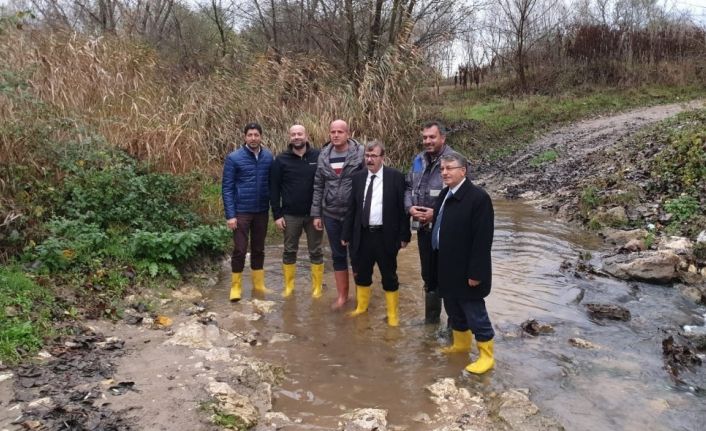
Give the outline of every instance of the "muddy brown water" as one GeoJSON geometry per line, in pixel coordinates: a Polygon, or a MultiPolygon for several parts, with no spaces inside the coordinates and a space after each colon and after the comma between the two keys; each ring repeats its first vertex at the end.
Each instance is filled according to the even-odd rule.
{"type": "MultiPolygon", "coordinates": [[[[706,413],[706,400],[692,384],[676,384],[663,369],[661,342],[667,332],[686,324],[703,324],[704,309],[688,302],[672,287],[632,283],[560,270],[562,261],[574,262],[582,251],[592,252],[592,263],[600,265],[600,240],[596,235],[548,218],[547,214],[518,201],[496,200],[496,230],[493,252],[494,275],[493,290],[486,303],[496,330],[496,369],[483,376],[465,377],[460,372],[469,361],[465,355],[444,356],[436,351],[445,341],[438,328],[422,324],[423,298],[415,238],[398,258],[400,284],[400,328],[389,328],[385,322],[385,302],[378,278],[375,282],[368,314],[354,318],[329,310],[336,293],[330,267],[325,270],[325,296],[319,300],[311,299],[306,251],[300,248],[296,289],[293,298],[281,299],[281,246],[267,248],[267,286],[275,292],[266,298],[279,303],[273,312],[254,324],[266,340],[276,333],[294,334],[293,341],[264,344],[253,349],[255,356],[288,367],[287,379],[275,392],[274,409],[302,422],[301,429],[335,429],[341,413],[363,407],[388,409],[388,423],[422,431],[428,427],[416,420],[421,412],[433,416],[436,410],[424,388],[440,377],[454,377],[473,392],[491,393],[518,387],[530,388],[531,398],[545,414],[555,417],[569,430],[617,429],[682,430],[702,429],[706,413]],[[584,302],[609,302],[626,306],[634,317],[628,322],[593,322],[584,310],[584,302]],[[520,324],[529,318],[553,325],[554,333],[537,337],[521,335],[520,324]],[[567,339],[578,336],[599,346],[595,349],[572,348],[567,339]]],[[[224,272],[223,281],[210,297],[214,311],[225,313],[239,306],[226,303],[228,272],[224,272]]],[[[704,369],[689,377],[705,386],[704,369]]],[[[347,309],[355,307],[352,299],[347,309]]]]}

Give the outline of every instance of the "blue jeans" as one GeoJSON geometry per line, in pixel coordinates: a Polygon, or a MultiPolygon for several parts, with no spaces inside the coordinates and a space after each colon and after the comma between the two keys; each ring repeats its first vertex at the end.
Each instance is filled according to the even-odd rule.
{"type": "Polygon", "coordinates": [[[466,300],[443,298],[444,308],[448,314],[451,328],[456,331],[465,331],[470,329],[473,333],[476,341],[485,342],[494,338],[494,331],[488,315],[484,300],[466,300]]]}
{"type": "Polygon", "coordinates": [[[348,255],[347,248],[341,244],[341,238],[343,226],[343,220],[338,220],[324,215],[322,219],[324,224],[328,238],[332,256],[334,271],[347,271],[348,267],[348,255]]]}

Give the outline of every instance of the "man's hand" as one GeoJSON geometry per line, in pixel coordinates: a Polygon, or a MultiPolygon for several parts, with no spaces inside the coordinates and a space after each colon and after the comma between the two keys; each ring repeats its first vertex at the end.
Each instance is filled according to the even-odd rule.
{"type": "Polygon", "coordinates": [[[402,249],[403,248],[407,248],[406,247],[408,244],[408,242],[404,241],[402,241],[400,245],[402,249]]]}
{"type": "Polygon", "coordinates": [[[349,241],[341,240],[341,245],[345,247],[347,247],[349,245],[349,241]]]}
{"type": "Polygon", "coordinates": [[[313,219],[313,225],[315,229],[320,231],[324,229],[323,228],[322,221],[320,217],[317,217],[313,219]]]}
{"type": "Polygon", "coordinates": [[[227,225],[228,229],[233,230],[237,229],[237,218],[232,218],[227,220],[227,225]]]}
{"type": "Polygon", "coordinates": [[[433,219],[434,212],[433,208],[417,206],[412,206],[409,212],[412,217],[416,220],[423,224],[430,223],[433,219]]]}
{"type": "Polygon", "coordinates": [[[276,227],[281,231],[284,231],[286,224],[284,217],[281,217],[277,219],[276,218],[275,223],[276,227]]]}
{"type": "Polygon", "coordinates": [[[479,285],[480,285],[480,281],[472,279],[468,279],[468,285],[471,287],[475,287],[479,285]]]}

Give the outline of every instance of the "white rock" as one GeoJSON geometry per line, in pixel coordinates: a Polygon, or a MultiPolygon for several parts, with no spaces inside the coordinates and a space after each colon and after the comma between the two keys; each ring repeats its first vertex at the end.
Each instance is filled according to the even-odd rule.
{"type": "Polygon", "coordinates": [[[0,373],[0,382],[11,379],[14,375],[12,373],[6,372],[8,373],[0,373]]]}
{"type": "Polygon", "coordinates": [[[213,346],[213,342],[219,339],[220,333],[218,327],[214,325],[204,325],[198,322],[194,321],[180,325],[176,330],[173,336],[163,344],[170,345],[179,345],[204,349],[211,349],[213,346]]]}
{"type": "Polygon", "coordinates": [[[357,409],[351,412],[342,415],[343,421],[343,431],[387,431],[387,410],[381,409],[364,408],[362,409],[357,409]]]}
{"type": "Polygon", "coordinates": [[[264,300],[252,299],[252,303],[255,308],[259,311],[265,314],[269,314],[273,310],[276,305],[275,301],[264,300]]]}
{"type": "Polygon", "coordinates": [[[207,389],[209,393],[214,396],[221,394],[228,395],[232,394],[236,394],[236,391],[228,384],[224,382],[217,382],[213,381],[209,383],[209,384],[207,389]]]}
{"type": "Polygon", "coordinates": [[[227,362],[231,360],[230,353],[230,349],[223,347],[216,347],[209,350],[196,350],[193,352],[197,355],[202,357],[208,361],[214,362],[216,361],[227,362]]]}
{"type": "Polygon", "coordinates": [[[678,254],[685,254],[690,252],[693,248],[693,244],[688,238],[672,236],[661,239],[658,250],[670,250],[678,254]]]}
{"type": "Polygon", "coordinates": [[[706,243],[706,230],[702,230],[698,235],[696,241],[698,243],[706,243]]]}
{"type": "Polygon", "coordinates": [[[277,343],[280,342],[286,342],[291,341],[295,339],[295,336],[291,334],[283,333],[275,333],[271,338],[269,342],[271,344],[277,343]]]}

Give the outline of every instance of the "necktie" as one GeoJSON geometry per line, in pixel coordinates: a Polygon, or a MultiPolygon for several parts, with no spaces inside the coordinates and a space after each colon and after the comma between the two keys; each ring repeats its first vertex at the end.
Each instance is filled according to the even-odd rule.
{"type": "Polygon", "coordinates": [[[445,197],[444,201],[441,206],[437,217],[432,229],[432,248],[437,251],[439,247],[439,231],[442,218],[446,201],[454,194],[450,189],[445,197]]]}
{"type": "Polygon", "coordinates": [[[368,227],[369,223],[371,207],[371,201],[372,197],[373,185],[376,175],[372,175],[366,193],[363,208],[362,218],[361,222],[363,227],[368,227]]]}

